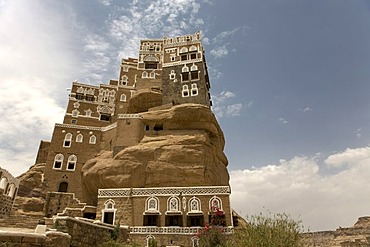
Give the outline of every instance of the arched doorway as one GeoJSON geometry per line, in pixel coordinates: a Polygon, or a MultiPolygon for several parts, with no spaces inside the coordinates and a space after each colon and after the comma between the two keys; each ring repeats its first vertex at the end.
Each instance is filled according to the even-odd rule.
{"type": "Polygon", "coordinates": [[[59,192],[67,192],[68,188],[68,183],[66,182],[61,182],[59,185],[58,193],[59,192]]]}

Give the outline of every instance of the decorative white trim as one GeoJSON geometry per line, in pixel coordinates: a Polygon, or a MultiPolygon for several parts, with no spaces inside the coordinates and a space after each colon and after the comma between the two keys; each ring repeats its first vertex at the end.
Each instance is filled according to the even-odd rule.
{"type": "Polygon", "coordinates": [[[57,155],[56,153],[53,164],[53,169],[57,170],[61,170],[63,166],[64,155],[60,153],[58,153],[57,155]],[[55,162],[59,162],[61,163],[60,168],[56,168],[55,166],[55,162]]]}
{"type": "Polygon", "coordinates": [[[61,127],[74,129],[87,130],[101,131],[104,132],[113,129],[117,127],[117,123],[116,122],[112,124],[105,127],[101,127],[85,126],[80,125],[64,124],[55,124],[55,127],[61,127]]]}
{"type": "Polygon", "coordinates": [[[123,197],[134,196],[166,196],[181,195],[185,196],[204,195],[228,195],[232,192],[229,186],[201,186],[197,187],[168,187],[146,188],[137,188],[129,189],[131,188],[113,189],[98,189],[98,198],[123,197]]]}
{"type": "Polygon", "coordinates": [[[118,114],[118,119],[130,119],[137,118],[142,119],[143,117],[142,115],[138,114],[118,114]]]}
{"type": "Polygon", "coordinates": [[[198,58],[196,59],[191,60],[175,61],[177,62],[164,63],[162,64],[162,68],[176,66],[185,64],[189,64],[189,63],[191,64],[196,62],[200,62],[204,60],[202,58],[198,58]]]}
{"type": "MultiPolygon", "coordinates": [[[[172,227],[157,227],[149,226],[147,227],[143,226],[139,226],[137,227],[130,227],[130,234],[174,234],[189,235],[193,235],[198,233],[202,230],[206,228],[203,227],[176,227],[178,226],[172,227]]],[[[233,232],[233,227],[223,227],[223,233],[226,234],[232,234],[233,232]]]]}

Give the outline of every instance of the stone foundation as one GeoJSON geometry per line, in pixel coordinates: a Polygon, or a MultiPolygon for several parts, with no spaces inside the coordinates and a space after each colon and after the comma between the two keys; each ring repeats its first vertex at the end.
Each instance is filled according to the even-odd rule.
{"type": "Polygon", "coordinates": [[[68,234],[57,232],[50,231],[45,234],[25,233],[18,232],[14,232],[0,231],[0,246],[19,247],[27,246],[38,247],[70,247],[70,238],[71,238],[68,234]]]}

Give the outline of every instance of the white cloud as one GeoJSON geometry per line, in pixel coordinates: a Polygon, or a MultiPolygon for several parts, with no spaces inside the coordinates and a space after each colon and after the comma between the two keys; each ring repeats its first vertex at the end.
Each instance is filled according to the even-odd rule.
{"type": "Polygon", "coordinates": [[[109,6],[111,5],[111,0],[99,0],[98,2],[102,4],[102,5],[109,6]]]}
{"type": "Polygon", "coordinates": [[[217,60],[217,58],[221,58],[227,56],[229,53],[229,51],[227,47],[227,44],[224,45],[219,47],[217,47],[215,48],[210,51],[210,54],[216,58],[217,60]]]}
{"type": "MultiPolygon", "coordinates": [[[[229,103],[229,99],[236,97],[235,93],[228,91],[222,91],[222,92],[218,94],[212,95],[212,101],[213,103],[212,110],[217,117],[230,116],[236,116],[240,115],[240,113],[243,107],[243,103],[237,103],[231,104],[229,103]]],[[[251,101],[248,105],[249,108],[252,104],[252,102],[251,101]]]]}
{"type": "Polygon", "coordinates": [[[299,110],[303,112],[308,112],[313,110],[309,107],[306,107],[302,109],[300,108],[299,110]]]}
{"type": "Polygon", "coordinates": [[[39,144],[41,139],[50,140],[54,123],[62,121],[67,93],[65,89],[70,86],[70,77],[77,72],[78,59],[73,56],[70,46],[74,41],[67,28],[64,18],[69,19],[68,15],[60,13],[60,9],[57,10],[42,2],[12,0],[4,2],[3,6],[0,10],[0,63],[1,70],[0,77],[0,114],[4,117],[0,118],[0,165],[15,175],[18,175],[28,169],[34,162],[39,144]]]}
{"type": "Polygon", "coordinates": [[[284,124],[287,124],[288,122],[288,121],[281,117],[281,118],[278,119],[278,121],[284,124]]]}
{"type": "Polygon", "coordinates": [[[345,169],[326,175],[320,174],[320,167],[315,157],[295,157],[290,160],[281,160],[279,164],[267,165],[259,168],[231,171],[231,180],[232,192],[231,197],[232,207],[243,215],[260,213],[265,208],[274,212],[288,212],[292,217],[301,219],[305,227],[314,230],[333,230],[340,226],[351,226],[361,216],[369,214],[368,207],[370,200],[367,196],[370,192],[370,185],[367,180],[370,175],[369,165],[370,161],[370,147],[349,149],[330,156],[325,161],[329,166],[347,164],[345,169]]]}
{"type": "Polygon", "coordinates": [[[137,1],[133,0],[130,4],[128,8],[119,8],[117,12],[109,21],[109,29],[110,35],[123,45],[118,55],[120,57],[136,57],[138,48],[139,41],[147,37],[152,38],[157,36],[158,32],[166,36],[176,36],[183,35],[190,32],[193,32],[205,23],[202,18],[197,17],[201,5],[196,0],[166,0],[144,1],[137,1]]]}

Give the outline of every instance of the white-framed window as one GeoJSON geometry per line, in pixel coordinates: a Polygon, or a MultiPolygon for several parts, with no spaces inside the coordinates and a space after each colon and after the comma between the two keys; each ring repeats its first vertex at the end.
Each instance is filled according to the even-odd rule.
{"type": "Polygon", "coordinates": [[[120,99],[120,101],[126,102],[126,98],[127,98],[126,94],[121,94],[120,99]]]}
{"type": "Polygon", "coordinates": [[[197,84],[196,83],[192,83],[191,86],[191,96],[197,96],[198,95],[198,91],[197,84]]]}
{"type": "Polygon", "coordinates": [[[73,171],[75,170],[77,161],[77,156],[75,155],[71,155],[68,157],[67,166],[66,170],[73,171]]]}
{"type": "Polygon", "coordinates": [[[83,135],[82,134],[78,134],[76,137],[76,142],[81,143],[83,142],[83,135]]]}
{"type": "Polygon", "coordinates": [[[149,236],[146,236],[146,247],[153,246],[154,246],[151,242],[155,241],[155,237],[151,235],[147,235],[149,236]]]}
{"type": "Polygon", "coordinates": [[[191,80],[198,80],[199,78],[199,71],[193,71],[189,74],[191,75],[191,80]]]}
{"type": "Polygon", "coordinates": [[[194,64],[193,64],[190,69],[192,71],[197,71],[198,70],[198,66],[194,64]]]}
{"type": "Polygon", "coordinates": [[[189,72],[189,69],[185,64],[183,68],[182,66],[182,73],[187,72],[189,72]]]}
{"type": "Polygon", "coordinates": [[[173,196],[169,198],[167,202],[167,211],[172,212],[179,212],[180,210],[180,202],[179,198],[178,198],[174,196],[173,196]]]}
{"type": "Polygon", "coordinates": [[[83,95],[84,91],[84,88],[82,87],[78,87],[80,88],[77,88],[76,92],[78,93],[82,93],[83,95]]]}
{"type": "Polygon", "coordinates": [[[121,81],[121,85],[127,85],[128,79],[127,75],[123,75],[121,78],[120,83],[121,81]]]}
{"type": "Polygon", "coordinates": [[[170,54],[170,61],[175,61],[176,59],[176,54],[170,54]]]}
{"type": "Polygon", "coordinates": [[[169,77],[171,80],[175,79],[176,74],[173,69],[172,71],[171,69],[171,74],[170,72],[169,77]]]}
{"type": "Polygon", "coordinates": [[[189,212],[201,212],[201,204],[200,200],[196,197],[194,197],[189,200],[189,212]]]}
{"type": "Polygon", "coordinates": [[[75,108],[72,112],[72,117],[78,117],[79,111],[76,109],[75,108]]]}
{"type": "Polygon", "coordinates": [[[148,76],[148,72],[144,71],[143,73],[142,71],[142,78],[147,78],[148,76]]]}
{"type": "Polygon", "coordinates": [[[155,73],[156,72],[152,71],[149,76],[151,78],[155,78],[155,73]]]}
{"type": "Polygon", "coordinates": [[[102,209],[102,222],[107,224],[111,224],[114,225],[115,219],[115,214],[117,209],[115,209],[115,204],[114,200],[110,199],[104,203],[104,209],[102,209]]]}
{"type": "Polygon", "coordinates": [[[62,168],[62,167],[64,156],[63,154],[57,154],[54,159],[53,169],[61,170],[62,168]]]}
{"type": "Polygon", "coordinates": [[[87,117],[91,117],[92,113],[92,110],[90,109],[86,110],[85,109],[85,113],[87,117]]]}
{"type": "Polygon", "coordinates": [[[214,196],[210,199],[209,204],[209,209],[212,213],[213,212],[218,210],[223,211],[222,204],[222,202],[220,198],[216,196],[214,196]]]}
{"type": "Polygon", "coordinates": [[[192,247],[199,247],[199,238],[197,236],[193,236],[191,239],[192,243],[192,247]]]}
{"type": "Polygon", "coordinates": [[[187,47],[183,47],[180,49],[180,53],[187,53],[188,52],[188,48],[187,47]]]}
{"type": "Polygon", "coordinates": [[[159,202],[158,198],[154,197],[149,197],[146,201],[146,211],[149,212],[159,212],[159,202]]]}
{"type": "Polygon", "coordinates": [[[71,133],[67,133],[65,136],[64,142],[63,143],[63,147],[70,147],[71,145],[72,139],[72,135],[71,133]]]}
{"type": "Polygon", "coordinates": [[[182,92],[182,97],[189,97],[189,92],[188,85],[183,85],[182,92]]]}
{"type": "Polygon", "coordinates": [[[197,47],[193,45],[189,48],[189,52],[196,51],[197,51],[197,47]]]}
{"type": "Polygon", "coordinates": [[[125,64],[122,68],[123,71],[128,72],[129,68],[130,67],[126,65],[125,64]]]}
{"type": "Polygon", "coordinates": [[[89,144],[96,144],[96,136],[95,135],[91,135],[89,139],[89,144]]]}

